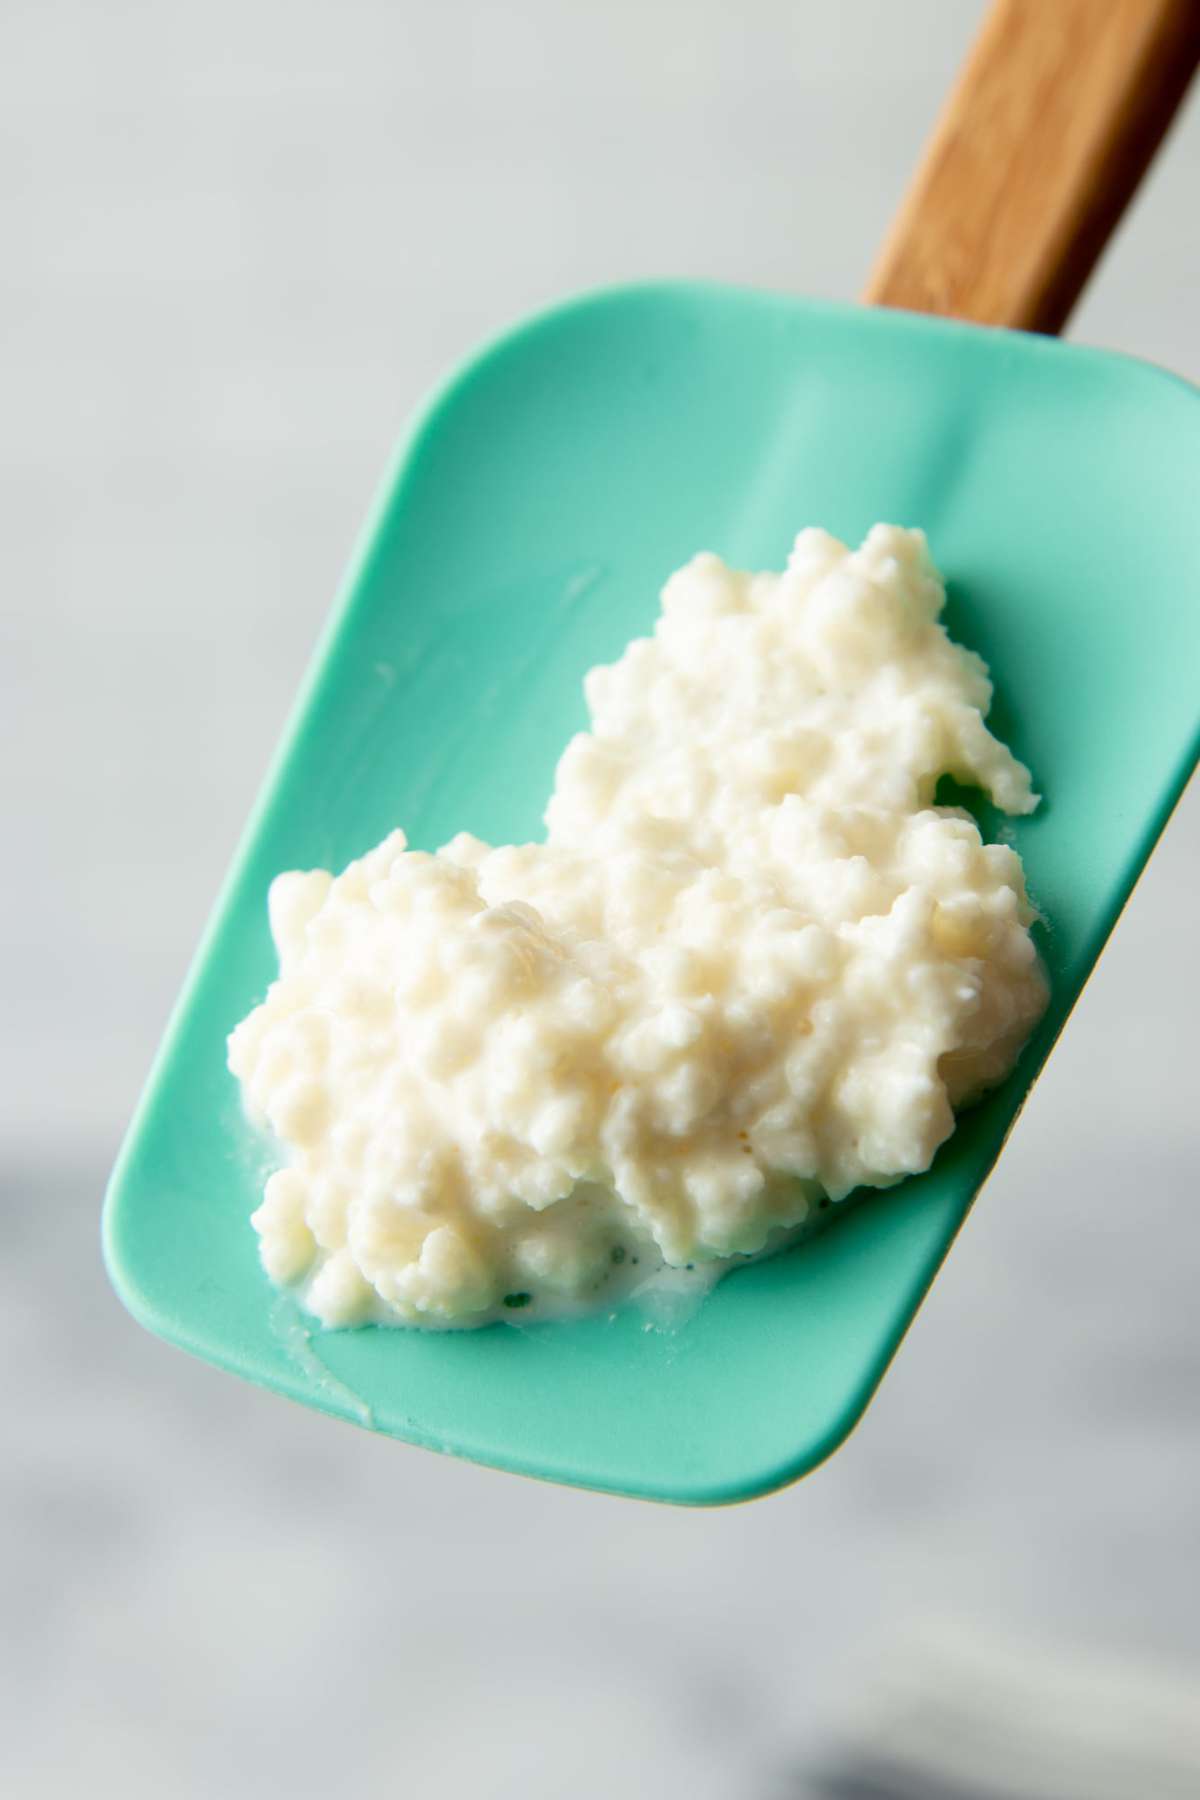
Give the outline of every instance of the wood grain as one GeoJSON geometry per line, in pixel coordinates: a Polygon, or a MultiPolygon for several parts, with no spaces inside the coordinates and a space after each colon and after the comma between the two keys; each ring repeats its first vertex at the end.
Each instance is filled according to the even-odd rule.
{"type": "MultiPolygon", "coordinates": [[[[996,0],[935,127],[918,170],[882,249],[864,294],[867,302],[1050,333],[1060,330],[1161,140],[1200,57],[1200,0],[996,0]]],[[[1180,230],[1198,230],[1200,203],[1190,222],[1181,219],[1180,230]]]]}

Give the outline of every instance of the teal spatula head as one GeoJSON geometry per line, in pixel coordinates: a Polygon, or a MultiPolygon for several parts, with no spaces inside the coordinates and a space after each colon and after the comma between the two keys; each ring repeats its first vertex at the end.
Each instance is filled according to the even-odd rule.
{"type": "Polygon", "coordinates": [[[1000,1147],[1195,761],[1200,680],[1200,403],[1188,385],[1130,360],[1019,334],[720,287],[668,284],[613,291],[566,305],[521,327],[463,366],[420,416],[388,476],[325,639],[190,976],[113,1177],[105,1214],[106,1255],[116,1287],[138,1319],[173,1342],[279,1392],[395,1436],[508,1469],[625,1494],[696,1504],[748,1499],[803,1475],[832,1451],[860,1417],[1000,1147]],[[989,662],[998,693],[992,721],[1046,795],[1037,814],[1009,826],[1048,928],[1040,940],[1053,988],[1050,1009],[1011,1080],[963,1119],[929,1173],[849,1206],[807,1244],[729,1276],[676,1331],[649,1330],[636,1309],[570,1322],[441,1334],[379,1327],[314,1334],[262,1274],[250,1225],[270,1153],[243,1118],[224,1040],[274,975],[265,893],[280,869],[342,866],[401,823],[416,848],[432,849],[463,828],[494,842],[536,838],[559,750],[583,721],[582,674],[650,626],[665,576],[702,547],[743,568],[781,568],[797,529],[816,523],[855,543],[876,520],[923,526],[949,585],[948,628],[989,662]]]}

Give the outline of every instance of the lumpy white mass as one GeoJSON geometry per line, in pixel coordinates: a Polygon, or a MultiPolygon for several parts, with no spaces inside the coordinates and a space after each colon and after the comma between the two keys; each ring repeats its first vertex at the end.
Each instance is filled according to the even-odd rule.
{"type": "Polygon", "coordinates": [[[558,766],[544,843],[494,847],[462,834],[433,855],[410,850],[400,830],[342,871],[281,874],[269,894],[280,976],[228,1041],[248,1109],[287,1149],[253,1219],[268,1275],[300,1287],[307,1309],[331,1326],[371,1319],[439,1326],[481,1323],[514,1307],[607,1302],[618,1264],[720,1265],[761,1252],[816,1205],[923,1170],[953,1128],[953,1111],[1007,1074],[1047,1000],[1019,858],[1009,846],[985,843],[968,813],[933,801],[942,774],[978,787],[1009,814],[1033,810],[1029,773],[985,726],[992,688],[982,660],[951,642],[939,621],[945,594],[920,532],[877,525],[855,553],[819,529],[800,533],[784,573],[744,574],[703,553],[667,581],[655,632],[585,678],[591,729],[570,741],[558,766]]]}

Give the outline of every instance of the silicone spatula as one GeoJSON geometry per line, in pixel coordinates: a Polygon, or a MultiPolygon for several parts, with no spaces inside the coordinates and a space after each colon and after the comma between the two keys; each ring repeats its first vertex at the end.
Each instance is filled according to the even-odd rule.
{"type": "Polygon", "coordinates": [[[875,307],[818,305],[788,296],[684,282],[599,292],[528,321],[468,360],[426,404],[400,447],[169,1028],[111,1182],[103,1230],[109,1270],[130,1310],[162,1337],[281,1393],[407,1441],[541,1477],[665,1501],[710,1503],[750,1498],[805,1474],[841,1442],[864,1410],[1015,1119],[1195,761],[1200,690],[1200,395],[1180,380],[1137,362],[1036,336],[1059,327],[1180,97],[1197,51],[1197,7],[1144,0],[1007,0],[990,14],[869,288],[875,307]],[[280,869],[342,866],[400,823],[423,849],[467,828],[496,843],[536,836],[559,749],[582,720],[581,675],[650,625],[664,577],[702,546],[745,568],[780,568],[797,529],[816,522],[854,543],[878,519],[923,526],[949,582],[951,633],[986,657],[997,685],[996,728],[1033,771],[1045,803],[1011,830],[1049,929],[1041,941],[1054,990],[1049,1013],[1011,1080],[966,1116],[927,1174],[835,1211],[830,1227],[790,1253],[731,1274],[675,1332],[649,1331],[635,1309],[576,1322],[446,1333],[374,1328],[321,1333],[266,1282],[249,1223],[270,1154],[243,1119],[224,1040],[274,975],[265,892],[280,869]],[[957,313],[970,324],[895,309],[957,313]]]}

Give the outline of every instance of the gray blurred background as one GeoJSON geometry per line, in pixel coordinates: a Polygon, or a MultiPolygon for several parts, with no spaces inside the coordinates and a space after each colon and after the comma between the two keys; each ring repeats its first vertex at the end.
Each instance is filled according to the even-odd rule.
{"type": "MultiPolygon", "coordinates": [[[[1200,804],[1185,801],[961,1241],[860,1433],[807,1484],[728,1513],[690,1514],[542,1487],[373,1439],[237,1383],[143,1335],[116,1305],[100,1269],[96,1223],[106,1172],[397,425],[445,364],[524,309],[587,285],[647,274],[709,275],[838,297],[853,297],[982,8],[972,1],[587,0],[392,2],[7,0],[0,29],[0,539],[4,820],[0,1315],[6,1421],[0,1479],[0,1787],[8,1795],[244,1796],[433,1790],[453,1797],[882,1795],[827,1743],[875,1655],[931,1621],[1065,1669],[1085,1654],[1185,1685],[1200,1666],[1200,1480],[1195,933],[1200,804]]],[[[1200,377],[1200,99],[1194,94],[1071,331],[1200,377]]]]}

